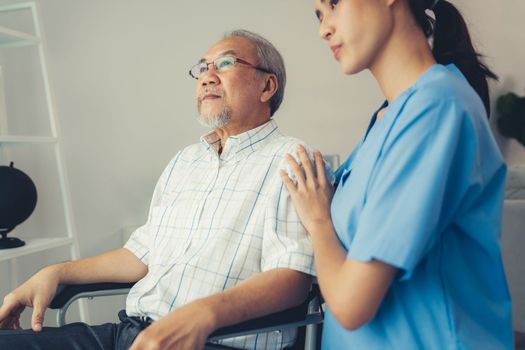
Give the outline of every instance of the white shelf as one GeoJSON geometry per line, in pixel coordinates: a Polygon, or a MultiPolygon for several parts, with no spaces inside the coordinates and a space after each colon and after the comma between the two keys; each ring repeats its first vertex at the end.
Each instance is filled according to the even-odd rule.
{"type": "Polygon", "coordinates": [[[13,136],[15,135],[9,136],[4,136],[0,135],[0,144],[6,143],[21,144],[36,144],[40,143],[53,144],[57,142],[57,138],[50,136],[13,136]]]}
{"type": "Polygon", "coordinates": [[[21,247],[9,249],[0,249],[0,262],[3,261],[23,256],[30,254],[39,252],[58,247],[67,246],[73,243],[73,239],[68,237],[61,237],[57,238],[32,238],[24,239],[26,244],[21,247]]]}
{"type": "MultiPolygon", "coordinates": [[[[2,110],[0,114],[0,149],[2,157],[8,157],[12,148],[28,145],[38,149],[42,145],[52,145],[55,151],[55,163],[60,190],[60,195],[64,210],[63,214],[66,226],[64,232],[57,232],[55,237],[39,238],[21,237],[27,243],[23,246],[17,248],[0,250],[0,261],[8,264],[8,278],[1,283],[7,283],[9,291],[19,286],[17,267],[18,259],[22,265],[25,261],[21,258],[27,258],[31,254],[42,252],[61,247],[67,248],[71,259],[79,259],[78,243],[74,227],[73,212],[63,156],[59,136],[58,119],[56,115],[46,57],[45,39],[40,26],[41,20],[38,13],[39,1],[35,0],[27,2],[15,2],[10,4],[0,5],[0,12],[8,21],[0,17],[0,50],[15,47],[31,45],[32,53],[38,54],[40,71],[43,81],[41,89],[42,95],[46,97],[47,113],[51,135],[13,135],[8,132],[9,128],[5,107],[9,101],[0,101],[0,106],[2,110]],[[18,28],[6,28],[7,23],[18,23],[18,28]],[[29,23],[34,30],[20,28],[30,28],[29,23]],[[22,23],[26,27],[21,27],[22,23]]],[[[89,322],[85,303],[81,303],[80,312],[83,322],[89,322]]],[[[16,89],[16,81],[10,81],[10,85],[0,86],[0,90],[16,89]]],[[[42,169],[44,174],[54,166],[49,162],[49,168],[42,169]]],[[[7,71],[10,65],[3,65],[2,71],[7,71]]],[[[19,72],[14,69],[11,73],[15,76],[19,72]]],[[[11,96],[0,91],[5,98],[11,96]]],[[[17,52],[17,54],[24,55],[25,51],[17,52]]],[[[29,96],[28,104],[33,102],[29,96]]],[[[17,236],[16,232],[13,236],[17,236]]]]}
{"type": "Polygon", "coordinates": [[[14,30],[4,27],[0,26],[0,48],[18,46],[35,45],[39,43],[40,39],[36,36],[14,30]]]}

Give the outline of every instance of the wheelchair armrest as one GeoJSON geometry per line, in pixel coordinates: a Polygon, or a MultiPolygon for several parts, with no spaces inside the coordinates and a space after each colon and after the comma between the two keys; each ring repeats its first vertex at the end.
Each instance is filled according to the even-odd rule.
{"type": "MultiPolygon", "coordinates": [[[[297,328],[302,326],[322,323],[323,317],[320,307],[321,295],[317,286],[315,284],[304,302],[297,306],[289,309],[219,329],[212,333],[208,339],[210,341],[250,334],[267,332],[289,328],[297,328]]],[[[75,300],[80,298],[122,294],[126,294],[135,283],[94,283],[92,284],[70,285],[60,285],[56,294],[49,307],[52,309],[59,309],[57,316],[57,321],[58,325],[65,325],[65,314],[70,304],[75,300]]]]}
{"type": "Polygon", "coordinates": [[[104,295],[118,294],[122,294],[131,288],[136,282],[131,282],[129,283],[98,283],[73,285],[60,285],[54,297],[49,306],[52,309],[59,309],[63,307],[73,298],[74,298],[80,294],[96,292],[108,292],[104,295]],[[122,293],[118,292],[122,290],[122,293]]]}
{"type": "Polygon", "coordinates": [[[249,320],[233,325],[221,328],[212,333],[207,340],[211,341],[239,336],[256,333],[261,333],[290,328],[296,328],[307,325],[314,324],[319,324],[323,322],[323,317],[319,303],[321,294],[317,286],[315,285],[305,301],[298,306],[282,311],[254,319],[249,320]]]}

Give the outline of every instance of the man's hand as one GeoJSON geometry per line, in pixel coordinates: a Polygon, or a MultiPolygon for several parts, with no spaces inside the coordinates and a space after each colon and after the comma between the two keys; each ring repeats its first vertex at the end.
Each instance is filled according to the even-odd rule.
{"type": "Polygon", "coordinates": [[[42,326],[44,319],[44,314],[56,292],[59,282],[57,273],[51,268],[45,268],[33,276],[23,284],[5,297],[4,302],[0,310],[0,328],[7,329],[21,329],[20,324],[20,315],[27,306],[33,308],[33,312],[31,322],[32,331],[38,332],[42,330],[42,326]]]}
{"type": "Polygon", "coordinates": [[[0,311],[0,328],[20,329],[20,315],[27,306],[33,307],[31,326],[34,331],[41,331],[44,318],[44,313],[56,293],[57,288],[60,283],[67,284],[80,284],[104,282],[134,282],[144,277],[148,271],[147,266],[130,251],[125,248],[120,248],[96,256],[49,266],[41,270],[19,287],[6,296],[0,311]]]}
{"type": "Polygon", "coordinates": [[[199,350],[204,348],[208,336],[215,330],[216,326],[215,316],[210,308],[201,299],[191,303],[177,309],[161,319],[155,322],[139,334],[132,345],[131,350],[199,350]]]}
{"type": "Polygon", "coordinates": [[[177,309],[147,328],[138,335],[130,350],[137,350],[169,349],[183,350],[200,350],[204,348],[206,340],[213,331],[220,328],[279,311],[298,305],[306,298],[311,282],[309,275],[286,268],[277,268],[259,273],[241,282],[237,285],[223,291],[195,301],[177,309]]]}

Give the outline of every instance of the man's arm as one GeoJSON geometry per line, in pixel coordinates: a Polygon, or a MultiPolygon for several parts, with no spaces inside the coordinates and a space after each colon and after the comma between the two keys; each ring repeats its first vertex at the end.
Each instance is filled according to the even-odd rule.
{"type": "Polygon", "coordinates": [[[96,256],[69,262],[62,263],[50,266],[55,272],[60,279],[59,283],[66,284],[80,284],[104,282],[132,282],[137,281],[145,276],[148,270],[147,266],[126,248],[120,248],[96,256]]]}
{"type": "Polygon", "coordinates": [[[0,310],[0,328],[20,329],[19,317],[27,305],[33,308],[31,325],[34,331],[40,331],[44,318],[44,313],[55,294],[59,284],[79,284],[103,282],[131,282],[139,280],[146,275],[148,268],[135,255],[125,248],[121,248],[97,256],[48,266],[39,271],[19,287],[14,290],[4,298],[4,302],[0,310]]]}
{"type": "Polygon", "coordinates": [[[177,349],[202,349],[209,335],[216,329],[283,310],[297,305],[304,301],[307,296],[312,278],[308,275],[294,270],[283,268],[278,268],[257,274],[233,287],[221,292],[195,301],[175,310],[140,333],[130,350],[177,349]]]}

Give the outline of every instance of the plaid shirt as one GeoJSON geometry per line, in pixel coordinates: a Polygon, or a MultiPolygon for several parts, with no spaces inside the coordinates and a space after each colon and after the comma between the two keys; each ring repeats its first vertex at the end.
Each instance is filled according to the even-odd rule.
{"type": "MultiPolygon", "coordinates": [[[[194,300],[220,292],[258,273],[277,268],[288,268],[313,275],[313,252],[311,243],[279,175],[279,170],[286,167],[284,157],[287,153],[295,154],[299,140],[281,134],[275,122],[271,120],[266,124],[228,139],[220,156],[218,154],[220,139],[215,131],[203,136],[200,143],[185,148],[174,157],[161,176],[154,191],[147,223],[134,232],[125,246],[149,267],[149,273],[131,289],[125,305],[129,316],[148,316],[157,321],[173,310],[194,300]]],[[[222,344],[239,348],[279,349],[291,344],[295,339],[295,330],[284,330],[220,341],[222,344]]]]}

